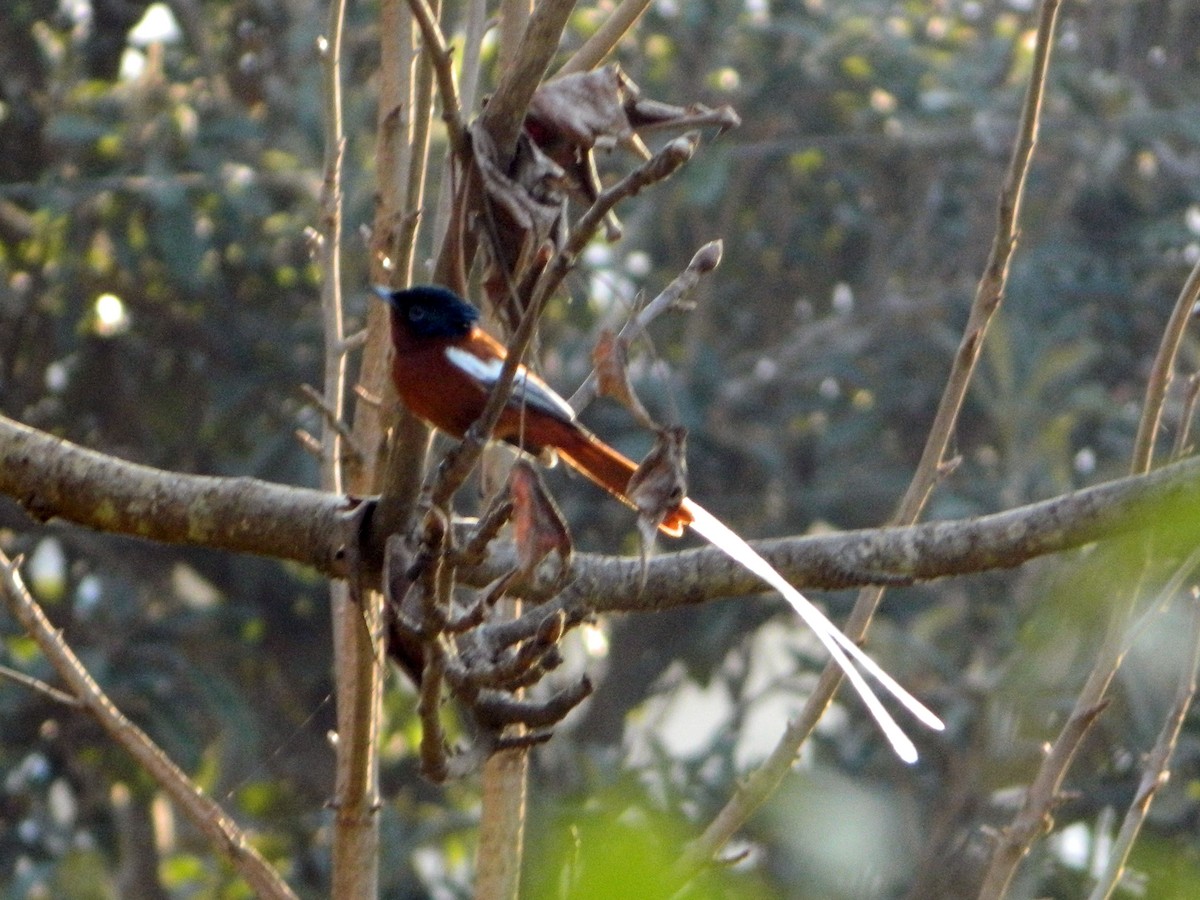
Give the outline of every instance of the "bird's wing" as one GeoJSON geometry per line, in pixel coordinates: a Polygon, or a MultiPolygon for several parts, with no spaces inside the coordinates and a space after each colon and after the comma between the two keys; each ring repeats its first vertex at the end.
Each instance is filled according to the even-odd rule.
{"type": "MultiPolygon", "coordinates": [[[[542,380],[528,371],[524,366],[520,366],[515,377],[510,402],[518,405],[523,404],[566,422],[574,421],[575,413],[568,403],[542,380]]],[[[446,348],[446,355],[450,362],[482,386],[486,392],[490,392],[498,380],[505,360],[496,357],[482,358],[464,347],[452,345],[446,348]]]]}

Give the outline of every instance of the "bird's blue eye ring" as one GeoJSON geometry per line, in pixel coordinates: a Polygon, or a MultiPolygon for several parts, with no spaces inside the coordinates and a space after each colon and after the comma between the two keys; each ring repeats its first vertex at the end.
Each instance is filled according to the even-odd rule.
{"type": "Polygon", "coordinates": [[[414,322],[423,320],[426,315],[426,310],[422,307],[418,306],[414,306],[409,309],[408,316],[409,320],[414,322]]]}

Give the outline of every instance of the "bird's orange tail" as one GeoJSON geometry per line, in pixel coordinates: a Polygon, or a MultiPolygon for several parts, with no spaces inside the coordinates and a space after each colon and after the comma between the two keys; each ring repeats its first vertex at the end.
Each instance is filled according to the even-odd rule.
{"type": "MultiPolygon", "coordinates": [[[[565,462],[629,506],[634,506],[627,494],[628,483],[637,467],[634,462],[581,427],[564,425],[564,429],[569,429],[569,434],[560,435],[552,444],[565,462]]],[[[672,537],[680,537],[692,519],[685,503],[667,514],[658,529],[672,537]]]]}

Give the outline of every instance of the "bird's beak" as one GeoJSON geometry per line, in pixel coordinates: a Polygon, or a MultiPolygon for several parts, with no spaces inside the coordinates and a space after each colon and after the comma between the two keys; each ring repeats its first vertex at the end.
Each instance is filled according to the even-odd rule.
{"type": "Polygon", "coordinates": [[[382,285],[373,285],[372,290],[378,297],[390,306],[395,305],[394,292],[389,288],[382,285]]]}

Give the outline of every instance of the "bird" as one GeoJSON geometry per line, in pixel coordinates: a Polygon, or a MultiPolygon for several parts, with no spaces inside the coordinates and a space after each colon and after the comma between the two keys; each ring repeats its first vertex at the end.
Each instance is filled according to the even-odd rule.
{"type": "MultiPolygon", "coordinates": [[[[461,439],[482,413],[507,355],[506,347],[479,326],[479,310],[446,288],[425,285],[398,291],[376,286],[375,293],[390,306],[392,348],[391,376],[401,401],[417,416],[450,436],[461,439]]],[[[493,438],[508,442],[539,458],[551,453],[629,506],[635,506],[626,489],[638,465],[580,424],[571,406],[537,375],[520,365],[508,401],[493,432],[493,438]]],[[[667,510],[658,528],[669,536],[680,537],[691,520],[691,514],[681,506],[667,510]]]]}
{"type": "MultiPolygon", "coordinates": [[[[508,349],[479,326],[480,310],[449,289],[435,285],[419,285],[399,290],[374,285],[374,292],[389,308],[392,351],[391,378],[401,402],[417,416],[445,434],[461,439],[483,412],[505,362],[508,349]]],[[[664,514],[658,529],[675,538],[690,529],[778,591],[819,638],[863,701],[900,758],[910,764],[918,759],[915,745],[894,720],[860,672],[860,667],[926,726],[940,732],[945,724],[836,627],[827,617],[745,541],[692,498],[684,496],[664,514]]],[[[571,406],[541,378],[520,364],[510,396],[491,435],[536,456],[556,455],[602,488],[632,507],[628,483],[639,466],[579,423],[571,406]]]]}

